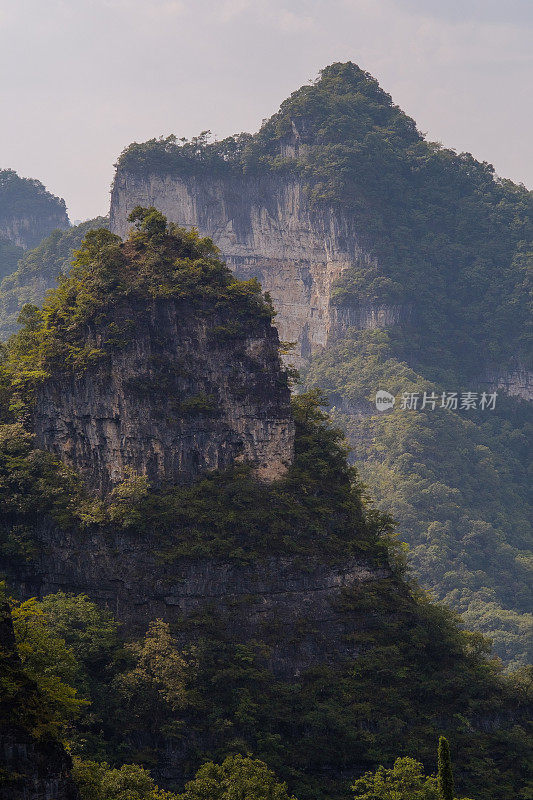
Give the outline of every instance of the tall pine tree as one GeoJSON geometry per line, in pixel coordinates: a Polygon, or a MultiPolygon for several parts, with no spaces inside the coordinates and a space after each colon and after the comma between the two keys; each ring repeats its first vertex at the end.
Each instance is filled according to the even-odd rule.
{"type": "Polygon", "coordinates": [[[439,800],[453,800],[454,794],[454,784],[449,745],[447,739],[442,736],[439,738],[438,753],[438,794],[439,800]]]}

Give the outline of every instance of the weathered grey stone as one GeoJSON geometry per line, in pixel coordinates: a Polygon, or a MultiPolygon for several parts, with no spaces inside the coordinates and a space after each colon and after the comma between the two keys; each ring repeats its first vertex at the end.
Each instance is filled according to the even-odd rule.
{"type": "Polygon", "coordinates": [[[113,310],[113,322],[123,340],[119,347],[106,345],[109,327],[94,325],[87,326],[86,344],[107,350],[107,354],[80,374],[57,372],[39,389],[34,418],[37,445],[58,455],[64,463],[82,472],[89,486],[104,495],[127,476],[129,470],[147,477],[154,486],[163,482],[188,482],[204,471],[224,468],[239,460],[251,464],[260,478],[269,481],[281,476],[293,459],[294,424],[291,416],[289,390],[279,362],[277,332],[266,318],[244,321],[242,334],[226,336],[225,329],[233,322],[225,311],[205,315],[185,301],[162,299],[133,302],[124,301],[113,310]]]}
{"type": "Polygon", "coordinates": [[[170,176],[149,175],[142,178],[118,169],[112,192],[110,216],[111,231],[124,236],[129,228],[127,216],[136,205],[155,206],[171,220],[182,226],[194,226],[204,235],[210,236],[221,250],[228,265],[239,277],[246,279],[257,277],[271,296],[277,313],[276,322],[281,340],[297,343],[288,360],[301,366],[349,324],[356,327],[370,328],[403,322],[409,318],[410,310],[399,306],[365,304],[351,311],[338,310],[330,303],[333,284],[349,266],[371,268],[376,261],[356,232],[354,219],[327,207],[313,208],[303,185],[299,180],[269,175],[256,177],[170,176]]]}
{"type": "Polygon", "coordinates": [[[69,222],[66,211],[59,210],[55,213],[51,213],[35,215],[26,215],[12,216],[0,218],[0,235],[17,245],[25,249],[36,247],[43,239],[56,229],[66,230],[69,226],[69,222]]]}

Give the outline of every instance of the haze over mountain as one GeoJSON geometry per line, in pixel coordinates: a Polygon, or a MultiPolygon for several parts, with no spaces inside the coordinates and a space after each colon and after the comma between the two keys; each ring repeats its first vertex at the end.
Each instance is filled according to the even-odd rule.
{"type": "Polygon", "coordinates": [[[27,0],[23,3],[3,3],[0,15],[0,63],[2,74],[11,76],[1,89],[6,113],[0,135],[1,163],[26,176],[37,176],[56,194],[66,197],[71,219],[89,219],[106,213],[114,163],[125,143],[177,132],[188,137],[209,128],[221,139],[237,130],[257,131],[263,118],[270,116],[293,88],[309,81],[329,62],[353,60],[374,75],[431,138],[495,164],[497,173],[533,188],[531,142],[526,133],[533,123],[529,93],[532,77],[531,43],[533,10],[530,0],[445,0],[405,0],[304,2],[300,0],[199,0],[193,4],[178,0],[79,0],[74,2],[27,0]],[[197,36],[202,40],[202,59],[197,58],[197,36]]]}

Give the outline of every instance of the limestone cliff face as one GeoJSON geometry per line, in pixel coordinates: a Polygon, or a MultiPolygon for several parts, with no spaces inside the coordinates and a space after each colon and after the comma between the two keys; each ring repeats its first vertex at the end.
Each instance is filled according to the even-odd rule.
{"type": "Polygon", "coordinates": [[[24,249],[33,248],[55,229],[67,229],[69,225],[65,201],[47,191],[39,180],[21,177],[12,169],[0,169],[0,235],[24,249]]]}
{"type": "Polygon", "coordinates": [[[26,715],[26,705],[31,708],[37,688],[24,674],[16,648],[10,613],[7,604],[0,606],[0,672],[10,689],[8,694],[0,698],[0,800],[77,800],[78,794],[70,773],[72,765],[71,759],[59,742],[49,738],[36,738],[22,721],[26,715]]]}
{"type": "Polygon", "coordinates": [[[129,470],[146,476],[154,486],[164,482],[188,482],[205,470],[222,469],[239,460],[252,464],[259,478],[269,480],[280,476],[292,460],[294,432],[288,387],[279,363],[277,332],[264,317],[248,322],[238,336],[228,332],[233,322],[225,311],[204,315],[185,301],[162,299],[132,302],[124,300],[114,309],[111,327],[88,326],[85,335],[86,343],[107,353],[80,375],[60,373],[49,379],[39,390],[34,422],[37,445],[58,455],[66,464],[80,471],[90,486],[103,495],[127,476],[129,470]]]}
{"type": "Polygon", "coordinates": [[[270,175],[252,177],[150,176],[142,177],[118,170],[113,187],[110,216],[112,231],[124,236],[128,229],[127,216],[133,207],[154,205],[171,220],[183,226],[195,226],[201,234],[210,236],[221,250],[228,266],[241,278],[257,277],[272,299],[277,312],[276,322],[281,340],[297,343],[290,360],[301,366],[349,324],[365,328],[386,324],[396,324],[408,318],[409,310],[402,307],[366,306],[340,312],[330,302],[333,283],[350,265],[369,267],[375,262],[355,232],[353,220],[327,208],[313,209],[301,182],[270,175]]]}
{"type": "MultiPolygon", "coordinates": [[[[156,206],[171,220],[185,227],[194,226],[204,235],[210,236],[221,250],[229,267],[241,278],[257,277],[265,290],[271,295],[277,314],[275,321],[281,340],[296,343],[288,359],[298,367],[304,367],[312,356],[336,338],[342,337],[348,328],[369,329],[416,325],[412,304],[363,303],[341,308],[331,302],[334,283],[350,266],[365,269],[375,266],[376,261],[367,242],[362,241],[356,218],[324,205],[312,206],[301,181],[270,174],[255,176],[224,177],[201,175],[139,175],[118,167],[112,191],[110,217],[111,230],[123,236],[128,231],[127,215],[137,205],[156,206]]],[[[480,376],[480,383],[530,401],[533,375],[522,368],[511,374],[495,369],[490,376],[480,376]]],[[[303,151],[292,140],[280,154],[291,158],[303,151]]]]}
{"type": "Polygon", "coordinates": [[[26,250],[36,246],[55,229],[65,230],[70,226],[65,208],[42,214],[13,214],[0,219],[0,235],[26,250]]]}
{"type": "Polygon", "coordinates": [[[486,386],[488,391],[502,390],[512,397],[516,397],[529,402],[533,402],[533,371],[526,369],[524,365],[519,363],[513,369],[502,371],[495,368],[487,370],[482,377],[481,382],[484,388],[486,386]]]}

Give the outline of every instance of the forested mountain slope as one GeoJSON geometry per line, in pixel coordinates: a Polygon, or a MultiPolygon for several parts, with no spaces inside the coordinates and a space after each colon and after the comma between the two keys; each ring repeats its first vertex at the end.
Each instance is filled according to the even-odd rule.
{"type": "MultiPolygon", "coordinates": [[[[451,612],[435,605],[406,579],[401,550],[392,536],[389,517],[371,507],[348,460],[341,433],[331,427],[316,393],[298,395],[288,411],[288,378],[276,353],[271,305],[256,282],[240,282],[220,260],[212,242],[170,224],[155,209],[136,209],[130,220],[136,227],[126,242],[104,229],[89,232],[71,270],[40,307],[26,306],[21,330],[7,343],[0,366],[0,565],[18,599],[11,604],[23,668],[55,710],[55,724],[76,757],[76,773],[87,798],[141,797],[163,799],[140,767],[150,767],[160,786],[178,792],[204,762],[242,753],[263,760],[300,800],[347,798],[353,780],[402,754],[418,758],[433,772],[436,737],[445,730],[453,743],[458,795],[484,800],[527,798],[529,749],[526,719],[530,702],[527,673],[504,677],[481,635],[462,632],[451,612]],[[156,441],[161,426],[187,427],[187,446],[198,460],[183,460],[181,475],[165,464],[162,472],[135,460],[136,441],[116,434],[123,392],[143,397],[144,439],[156,441]],[[269,353],[270,418],[282,421],[287,431],[284,470],[274,476],[262,474],[246,446],[248,433],[266,424],[260,397],[269,353]],[[71,392],[73,416],[58,414],[56,431],[63,449],[38,438],[43,402],[57,384],[71,392]],[[100,473],[131,459],[109,492],[96,492],[83,466],[100,453],[100,473]],[[132,367],[128,381],[100,392],[100,377],[121,355],[132,367]],[[193,385],[205,377],[178,360],[194,348],[201,363],[218,365],[208,392],[193,385]],[[198,476],[186,468],[213,452],[213,443],[229,456],[198,476]],[[160,332],[146,348],[130,331],[151,320],[160,332]],[[111,446],[92,453],[86,443],[103,434],[111,446]],[[145,788],[127,794],[127,775],[145,788]],[[83,414],[87,398],[99,406],[98,413],[83,414]],[[228,379],[235,399],[232,406],[224,398],[228,379]],[[231,407],[248,411],[227,420],[231,407]],[[173,328],[158,325],[162,318],[173,320],[173,328]]],[[[284,800],[288,791],[256,764],[271,793],[284,800]]],[[[207,766],[197,780],[215,781],[222,768],[207,766]]],[[[203,797],[189,788],[183,798],[203,797]]]]}
{"type": "MultiPolygon", "coordinates": [[[[41,689],[23,668],[13,628],[10,610],[2,585],[0,585],[0,793],[2,800],[35,800],[42,797],[53,797],[59,800],[78,800],[78,794],[71,773],[72,761],[59,740],[58,711],[53,698],[41,689]]],[[[53,684],[53,677],[48,684],[53,684]]]]}
{"type": "Polygon", "coordinates": [[[106,226],[107,220],[102,216],[65,230],[56,229],[35,247],[25,253],[21,251],[18,255],[18,261],[8,275],[0,284],[0,340],[4,340],[17,330],[17,317],[25,303],[41,303],[49,289],[56,287],[59,276],[70,269],[73,252],[80,247],[85,234],[91,229],[106,226]]]}
{"type": "Polygon", "coordinates": [[[281,339],[297,342],[291,358],[303,371],[305,385],[324,387],[348,435],[353,455],[373,495],[387,508],[389,495],[402,537],[412,546],[412,566],[427,587],[465,613],[470,624],[494,636],[498,652],[509,664],[526,661],[530,627],[531,506],[527,448],[530,426],[531,366],[531,192],[495,175],[491,165],[427,141],[371,76],[351,63],[328,66],[317,81],[294,92],[256,135],[243,134],[213,143],[205,135],[186,143],[173,137],[128,146],[118,161],[111,206],[111,230],[126,232],[126,215],[136,203],[155,204],[179,224],[195,226],[215,239],[232,269],[242,277],[257,276],[273,298],[281,339]],[[442,392],[472,392],[477,398],[499,391],[495,409],[441,409],[442,392]],[[402,392],[434,392],[439,399],[434,410],[401,410],[402,392]],[[379,388],[394,393],[398,401],[392,414],[377,414],[373,400],[379,388]]]}

